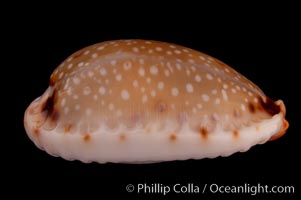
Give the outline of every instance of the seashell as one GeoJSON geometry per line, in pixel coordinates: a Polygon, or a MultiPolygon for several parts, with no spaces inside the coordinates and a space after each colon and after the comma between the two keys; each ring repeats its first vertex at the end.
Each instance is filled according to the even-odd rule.
{"type": "Polygon", "coordinates": [[[79,160],[83,162],[114,163],[146,163],[178,160],[212,158],[219,156],[228,156],[236,152],[246,151],[251,147],[282,136],[288,127],[288,123],[285,119],[285,107],[281,99],[275,102],[266,96],[256,85],[221,61],[200,52],[178,45],[155,41],[137,40],[117,40],[99,43],[82,49],[68,57],[51,75],[49,86],[42,96],[33,101],[27,109],[24,118],[24,125],[29,138],[34,142],[36,146],[54,156],[59,156],[68,160],[79,160]]]}

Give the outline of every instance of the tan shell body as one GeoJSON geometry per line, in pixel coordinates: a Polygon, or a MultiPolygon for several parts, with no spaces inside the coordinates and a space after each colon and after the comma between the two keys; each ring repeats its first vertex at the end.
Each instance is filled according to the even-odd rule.
{"type": "Polygon", "coordinates": [[[37,146],[51,154],[70,160],[76,159],[85,162],[95,161],[100,163],[111,162],[124,162],[139,163],[189,159],[198,159],[207,157],[226,156],[238,151],[244,151],[258,143],[263,143],[270,139],[283,134],[288,126],[284,118],[285,114],[285,108],[282,101],[273,102],[254,84],[243,76],[222,62],[209,56],[191,49],[176,45],[162,42],[139,40],[118,40],[105,42],[93,45],[76,52],[64,61],[51,75],[49,87],[44,94],[33,102],[26,111],[24,121],[27,133],[37,146]]]}

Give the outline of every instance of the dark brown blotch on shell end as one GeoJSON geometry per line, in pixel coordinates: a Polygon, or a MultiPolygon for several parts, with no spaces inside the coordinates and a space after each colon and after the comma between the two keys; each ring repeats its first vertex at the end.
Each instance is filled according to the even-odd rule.
{"type": "Polygon", "coordinates": [[[34,135],[37,137],[39,137],[40,132],[38,128],[34,128],[34,135]]]}
{"type": "Polygon", "coordinates": [[[199,132],[203,139],[207,139],[208,137],[208,132],[206,128],[202,127],[201,127],[199,132]]]}
{"type": "Polygon", "coordinates": [[[169,138],[171,142],[175,142],[177,140],[177,136],[175,134],[171,134],[169,138]]]}
{"type": "Polygon", "coordinates": [[[91,139],[91,137],[89,133],[85,133],[87,134],[84,134],[83,139],[84,142],[89,142],[91,139]]]}
{"type": "Polygon", "coordinates": [[[262,98],[259,99],[259,103],[262,108],[269,114],[272,116],[273,116],[279,113],[281,109],[280,110],[280,106],[276,104],[273,100],[267,97],[266,96],[266,101],[264,102],[262,98]]]}
{"type": "Polygon", "coordinates": [[[254,114],[258,111],[265,112],[272,116],[279,113],[281,109],[280,110],[280,106],[275,103],[274,101],[267,97],[265,102],[262,98],[258,97],[259,102],[258,104],[254,104],[250,102],[248,105],[248,110],[249,108],[250,113],[254,114]]]}
{"type": "Polygon", "coordinates": [[[56,90],[54,90],[53,94],[47,98],[48,99],[44,101],[41,107],[43,109],[40,111],[45,112],[45,119],[49,120],[49,123],[54,124],[58,121],[59,117],[59,115],[58,111],[55,106],[56,104],[56,90]]]}
{"type": "Polygon", "coordinates": [[[253,103],[249,103],[248,106],[248,108],[251,114],[252,112],[253,114],[256,112],[256,108],[254,104],[253,103]]]}
{"type": "Polygon", "coordinates": [[[236,130],[233,131],[233,136],[234,138],[238,138],[239,134],[240,133],[236,130]]]}
{"type": "Polygon", "coordinates": [[[53,76],[52,75],[49,81],[49,86],[54,86],[55,84],[55,80],[53,76]]]}
{"type": "Polygon", "coordinates": [[[119,140],[121,141],[125,141],[126,139],[126,137],[124,133],[121,133],[119,136],[119,140]]]}

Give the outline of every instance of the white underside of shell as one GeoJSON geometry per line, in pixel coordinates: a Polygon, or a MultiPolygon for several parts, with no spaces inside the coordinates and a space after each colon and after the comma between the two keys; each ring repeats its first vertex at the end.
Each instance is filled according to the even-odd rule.
{"type": "Polygon", "coordinates": [[[40,130],[39,136],[35,137],[33,131],[30,127],[34,127],[30,120],[27,120],[28,124],[25,127],[29,136],[34,142],[36,146],[54,156],[59,156],[69,160],[79,160],[83,162],[92,162],[105,163],[109,162],[116,163],[147,163],[168,161],[193,159],[212,158],[220,156],[228,156],[236,152],[242,152],[246,151],[251,147],[257,144],[263,144],[282,129],[283,123],[283,114],[279,113],[271,118],[262,121],[249,127],[244,128],[239,130],[239,137],[234,137],[232,133],[220,131],[217,133],[208,134],[208,138],[204,138],[199,134],[187,127],[182,129],[176,135],[176,139],[171,141],[169,135],[164,132],[148,133],[142,132],[138,129],[126,133],[126,137],[123,141],[117,136],[121,133],[118,129],[108,132],[100,129],[93,133],[90,140],[85,142],[82,134],[66,134],[59,132],[55,129],[51,131],[40,130]]]}

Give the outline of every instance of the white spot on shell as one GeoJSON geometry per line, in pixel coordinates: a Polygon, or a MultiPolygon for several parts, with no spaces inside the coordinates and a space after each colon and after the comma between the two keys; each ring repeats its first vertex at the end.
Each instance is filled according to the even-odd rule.
{"type": "Polygon", "coordinates": [[[188,83],[186,85],[186,89],[188,93],[192,93],[193,92],[193,88],[192,84],[188,83]]]}
{"type": "Polygon", "coordinates": [[[105,87],[104,86],[100,86],[99,89],[99,91],[100,95],[104,95],[106,91],[105,87]]]}
{"type": "Polygon", "coordinates": [[[61,101],[61,106],[64,107],[66,103],[66,99],[64,97],[61,101]]]}
{"type": "Polygon", "coordinates": [[[173,51],[175,52],[173,53],[177,54],[181,54],[181,51],[177,49],[173,51]]]}
{"type": "Polygon", "coordinates": [[[150,73],[154,75],[156,75],[158,73],[158,69],[157,66],[154,65],[150,67],[150,73]]]}
{"type": "Polygon", "coordinates": [[[116,78],[117,81],[121,81],[122,77],[122,75],[121,74],[117,74],[115,78],[116,78]]]}
{"type": "Polygon", "coordinates": [[[137,80],[135,80],[134,79],[133,84],[134,87],[138,87],[139,85],[137,80]]]}
{"type": "Polygon", "coordinates": [[[128,91],[124,89],[124,90],[121,91],[121,98],[124,100],[128,100],[130,97],[130,95],[128,91]]]}
{"type": "Polygon", "coordinates": [[[164,88],[164,84],[161,80],[160,83],[159,81],[157,86],[159,90],[162,90],[164,88]]]}
{"type": "Polygon", "coordinates": [[[110,63],[113,67],[114,66],[117,64],[117,61],[115,60],[111,60],[110,63]]]}
{"type": "Polygon", "coordinates": [[[123,63],[123,67],[126,71],[127,70],[131,69],[132,65],[133,64],[129,61],[123,63]]]}
{"type": "Polygon", "coordinates": [[[186,69],[186,72],[187,76],[190,76],[190,70],[188,69],[186,69]]]}
{"type": "Polygon", "coordinates": [[[62,72],[60,73],[58,78],[61,79],[63,77],[64,73],[65,72],[62,72]]]}
{"type": "Polygon", "coordinates": [[[134,51],[132,52],[137,52],[135,53],[139,52],[139,48],[135,47],[131,49],[134,51]]]}
{"type": "Polygon", "coordinates": [[[242,111],[246,111],[246,108],[244,104],[241,104],[241,109],[242,111]]]}
{"type": "Polygon", "coordinates": [[[213,78],[211,74],[209,72],[208,74],[207,72],[206,77],[208,80],[212,80],[213,78]]]}
{"type": "Polygon", "coordinates": [[[202,109],[203,108],[202,104],[199,103],[196,105],[198,109],[202,109]]]}
{"type": "Polygon", "coordinates": [[[223,88],[222,91],[222,95],[224,100],[227,101],[228,99],[227,93],[223,88]]]}
{"type": "Polygon", "coordinates": [[[78,77],[74,77],[73,79],[73,83],[76,85],[80,84],[80,79],[78,77]]]}
{"type": "Polygon", "coordinates": [[[145,71],[144,68],[140,67],[142,68],[139,68],[138,72],[140,76],[144,76],[145,75],[145,71]]]}
{"type": "Polygon", "coordinates": [[[208,102],[210,98],[209,97],[207,94],[203,94],[202,97],[202,99],[206,102],[208,102]]]}
{"type": "Polygon", "coordinates": [[[151,92],[151,96],[154,97],[156,96],[156,91],[152,90],[151,92]]]}
{"type": "Polygon", "coordinates": [[[95,94],[94,93],[93,98],[96,102],[98,100],[98,96],[99,95],[95,94]]]}
{"type": "Polygon", "coordinates": [[[170,72],[173,73],[174,71],[172,64],[169,62],[167,62],[166,65],[170,72]]]}
{"type": "Polygon", "coordinates": [[[217,94],[217,90],[216,89],[212,89],[211,92],[214,96],[215,95],[217,94]]]}
{"type": "Polygon", "coordinates": [[[98,50],[102,50],[106,47],[103,46],[100,46],[96,49],[98,50]]]}
{"type": "Polygon", "coordinates": [[[176,64],[176,68],[180,71],[182,67],[181,64],[177,63],[176,64]]]}
{"type": "Polygon", "coordinates": [[[215,99],[215,104],[220,104],[221,100],[218,98],[215,99]]]}
{"type": "Polygon", "coordinates": [[[86,86],[83,90],[83,94],[85,95],[89,95],[91,92],[91,88],[87,86],[87,88],[86,86]]]}
{"type": "Polygon", "coordinates": [[[170,51],[166,51],[167,56],[168,55],[172,55],[172,52],[170,51]]]}
{"type": "Polygon", "coordinates": [[[201,80],[201,76],[197,74],[196,76],[195,74],[195,80],[196,82],[200,82],[201,80]]]}
{"type": "Polygon", "coordinates": [[[98,54],[97,53],[93,53],[92,56],[92,58],[97,58],[98,54]]]}
{"type": "Polygon", "coordinates": [[[78,67],[83,67],[84,66],[84,62],[80,62],[79,64],[78,62],[78,67]]]}
{"type": "Polygon", "coordinates": [[[151,78],[148,77],[146,80],[147,83],[151,83],[151,78]]]}
{"type": "Polygon", "coordinates": [[[102,69],[101,67],[99,71],[101,75],[105,76],[107,73],[106,69],[102,67],[102,69]]]}
{"type": "Polygon", "coordinates": [[[160,47],[156,47],[155,50],[158,51],[162,51],[162,48],[160,47]]]}
{"type": "Polygon", "coordinates": [[[206,60],[204,56],[199,56],[200,59],[204,61],[206,60]]]}
{"type": "Polygon", "coordinates": [[[66,116],[69,112],[69,109],[70,108],[66,107],[64,109],[64,113],[66,116]]]}
{"type": "Polygon", "coordinates": [[[140,64],[143,65],[145,63],[143,58],[140,58],[139,61],[140,64]]]}
{"type": "Polygon", "coordinates": [[[170,74],[169,70],[165,69],[167,70],[164,70],[165,77],[166,75],[168,77],[170,74]]]}
{"type": "Polygon", "coordinates": [[[195,62],[193,59],[188,59],[188,62],[192,64],[196,63],[195,62]]]}
{"type": "Polygon", "coordinates": [[[75,110],[77,110],[77,112],[80,108],[80,104],[76,104],[75,106],[75,110]]]}
{"type": "Polygon", "coordinates": [[[67,60],[67,62],[70,62],[73,58],[74,57],[69,57],[67,60]]]}
{"type": "Polygon", "coordinates": [[[89,77],[93,77],[94,76],[94,72],[92,71],[88,71],[88,75],[89,77]]]}
{"type": "Polygon", "coordinates": [[[174,96],[178,96],[179,92],[178,88],[175,88],[175,87],[171,89],[171,94],[174,96]]]}
{"type": "Polygon", "coordinates": [[[183,50],[182,48],[183,52],[188,53],[189,51],[189,49],[184,48],[183,50]]]}

